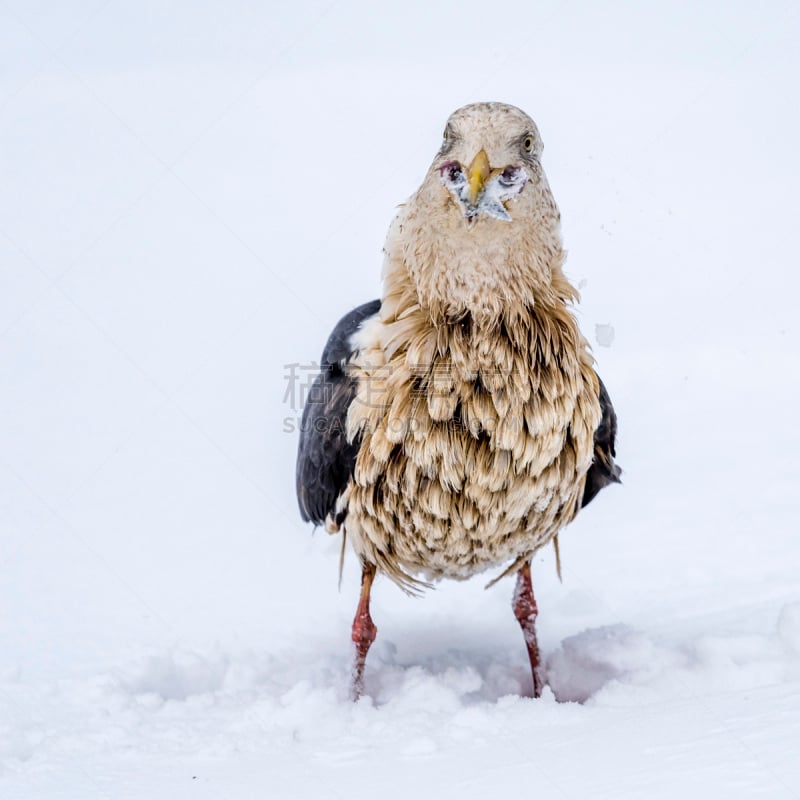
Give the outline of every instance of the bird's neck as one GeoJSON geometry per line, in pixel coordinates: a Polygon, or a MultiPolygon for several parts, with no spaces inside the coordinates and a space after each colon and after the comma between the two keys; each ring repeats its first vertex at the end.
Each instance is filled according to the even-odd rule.
{"type": "Polygon", "coordinates": [[[425,327],[438,330],[444,335],[448,329],[459,330],[469,328],[471,339],[477,341],[486,336],[493,338],[505,331],[513,340],[516,331],[521,336],[528,336],[527,330],[532,326],[549,326],[548,320],[553,320],[558,326],[578,329],[570,307],[578,298],[578,293],[563,273],[564,252],[559,247],[545,265],[517,265],[500,260],[491,268],[479,262],[467,264],[462,260],[458,266],[449,268],[436,260],[428,275],[419,274],[406,258],[409,250],[396,242],[391,242],[391,235],[386,248],[381,316],[384,323],[395,324],[400,329],[425,327]],[[518,272],[514,278],[507,272],[518,272]]]}
{"type": "Polygon", "coordinates": [[[577,298],[577,292],[565,277],[562,267],[565,257],[561,242],[557,209],[551,215],[526,222],[520,219],[508,223],[492,219],[480,219],[469,227],[451,204],[435,213],[418,202],[402,207],[389,232],[385,247],[384,280],[384,305],[399,317],[415,306],[421,308],[435,326],[469,320],[478,328],[492,330],[528,317],[530,310],[558,312],[577,298]]]}

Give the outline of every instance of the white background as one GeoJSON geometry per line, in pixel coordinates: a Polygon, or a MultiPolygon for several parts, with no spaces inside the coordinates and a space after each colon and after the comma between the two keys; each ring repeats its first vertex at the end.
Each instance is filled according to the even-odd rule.
{"type": "Polygon", "coordinates": [[[794,3],[364,2],[40,2],[1,0],[0,19],[0,797],[9,798],[489,797],[523,790],[541,798],[800,798],[800,548],[798,543],[800,328],[797,323],[800,11],[794,3]],[[441,585],[421,601],[408,599],[386,581],[375,587],[373,613],[380,631],[366,670],[369,696],[354,706],[345,697],[359,575],[351,557],[337,593],[338,540],[300,524],[294,494],[295,416],[286,398],[286,364],[312,364],[337,318],[380,292],[381,244],[396,205],[415,190],[438,146],[445,118],[461,104],[486,98],[515,103],[536,118],[545,142],[544,166],[562,211],[569,275],[583,293],[578,312],[619,415],[624,486],[607,489],[561,537],[565,583],[558,584],[549,550],[533,564],[550,688],[540,702],[519,698],[529,681],[523,642],[509,606],[510,580],[484,592],[484,579],[441,585]]]}

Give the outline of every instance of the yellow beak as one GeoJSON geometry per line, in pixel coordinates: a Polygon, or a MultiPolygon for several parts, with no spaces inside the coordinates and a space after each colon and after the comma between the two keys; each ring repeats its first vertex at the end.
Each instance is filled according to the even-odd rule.
{"type": "Polygon", "coordinates": [[[468,182],[469,192],[468,194],[469,202],[474,205],[483,190],[491,171],[488,157],[484,149],[481,149],[474,158],[468,168],[468,182]]]}

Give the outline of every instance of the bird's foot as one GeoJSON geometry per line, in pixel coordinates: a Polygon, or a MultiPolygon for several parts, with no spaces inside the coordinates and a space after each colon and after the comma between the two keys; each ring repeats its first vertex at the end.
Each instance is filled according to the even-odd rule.
{"type": "Polygon", "coordinates": [[[521,627],[527,650],[531,667],[533,686],[533,696],[537,698],[541,696],[544,686],[544,682],[541,672],[541,661],[537,638],[535,625],[538,614],[538,608],[533,593],[530,569],[530,564],[526,563],[518,571],[517,582],[513,597],[513,607],[515,615],[521,627]]]}
{"type": "Polygon", "coordinates": [[[538,667],[532,670],[533,674],[533,697],[537,698],[541,697],[545,683],[541,675],[541,671],[538,667]]]}
{"type": "Polygon", "coordinates": [[[373,565],[365,565],[362,574],[362,585],[359,603],[352,627],[352,639],[355,645],[355,657],[352,674],[352,694],[353,700],[358,700],[363,693],[364,687],[363,674],[368,651],[377,636],[377,629],[370,615],[369,605],[371,585],[376,571],[373,565]]]}
{"type": "Polygon", "coordinates": [[[363,674],[368,651],[377,634],[377,628],[372,621],[368,609],[363,613],[357,613],[352,630],[352,638],[355,645],[355,657],[352,675],[352,694],[354,700],[358,700],[364,690],[364,683],[363,674]]]}

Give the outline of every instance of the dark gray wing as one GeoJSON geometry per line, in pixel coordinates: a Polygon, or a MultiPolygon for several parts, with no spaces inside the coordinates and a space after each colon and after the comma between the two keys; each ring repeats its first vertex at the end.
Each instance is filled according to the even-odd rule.
{"type": "Polygon", "coordinates": [[[612,483],[619,483],[621,471],[619,466],[614,463],[615,451],[615,442],[617,430],[617,418],[605,386],[598,376],[600,392],[599,396],[602,412],[600,424],[595,432],[594,439],[594,457],[593,462],[588,471],[581,507],[586,506],[602,488],[612,483]]]}
{"type": "MultiPolygon", "coordinates": [[[[353,473],[361,437],[351,443],[347,441],[346,430],[347,411],[356,394],[356,381],[345,374],[344,368],[355,353],[349,340],[365,320],[377,314],[380,308],[380,300],[374,300],[351,311],[338,322],[329,338],[322,355],[320,373],[314,381],[304,407],[301,424],[296,470],[296,489],[301,518],[316,524],[324,524],[326,517],[335,510],[335,505],[353,473]]],[[[345,512],[342,513],[336,524],[341,524],[345,512]]]]}

